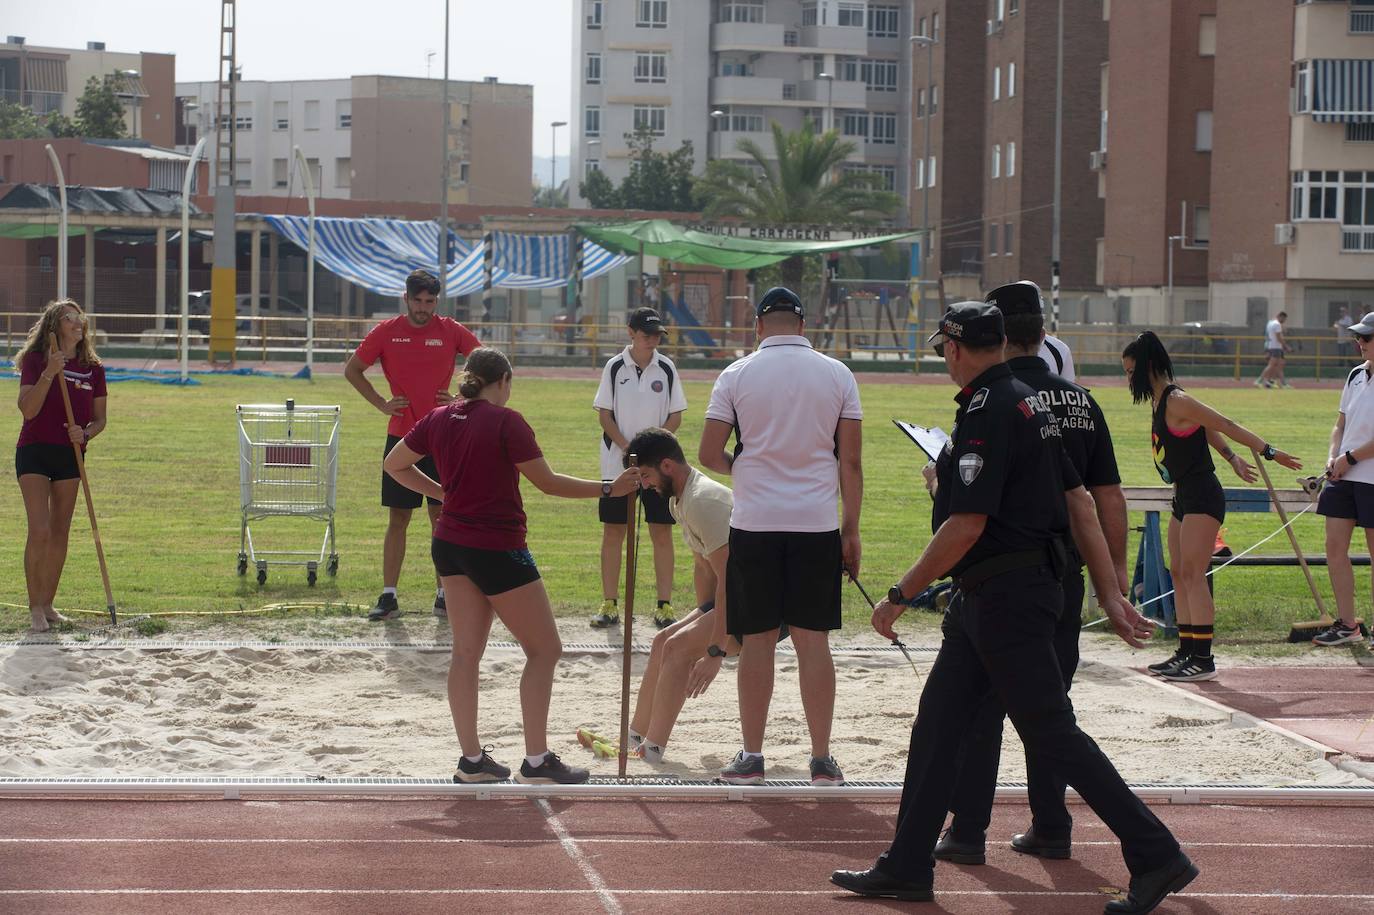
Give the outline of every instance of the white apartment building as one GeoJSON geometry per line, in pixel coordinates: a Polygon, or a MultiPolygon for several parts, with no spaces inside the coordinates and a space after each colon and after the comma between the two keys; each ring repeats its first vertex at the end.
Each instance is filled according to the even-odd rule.
{"type": "Polygon", "coordinates": [[[906,198],[910,134],[910,3],[854,0],[574,0],[572,195],[573,205],[585,205],[576,185],[589,171],[601,169],[616,184],[630,173],[629,149],[623,137],[643,124],[658,138],[655,148],[671,152],[684,141],[692,142],[698,169],[713,158],[745,158],[736,144],[747,137],[768,151],[772,146],[771,123],[796,131],[808,117],[821,129],[836,128],[857,147],[847,167],[880,173],[890,189],[906,198]]]}

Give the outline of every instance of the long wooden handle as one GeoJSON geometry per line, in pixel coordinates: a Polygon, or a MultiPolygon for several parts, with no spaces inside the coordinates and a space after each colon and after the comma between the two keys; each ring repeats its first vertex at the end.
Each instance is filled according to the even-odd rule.
{"type": "MultiPolygon", "coordinates": [[[[109,614],[112,624],[117,624],[117,615],[102,543],[99,532],[81,446],[72,442],[86,504],[109,614]]],[[[65,371],[59,373],[57,381],[64,406],[68,428],[74,428],[76,424],[69,394],[66,386],[65,371]]],[[[55,352],[58,348],[56,334],[49,333],[49,344],[55,352]]]]}
{"type": "Polygon", "coordinates": [[[1329,624],[1333,621],[1327,611],[1320,593],[1315,585],[1313,578],[1289,521],[1287,514],[1280,501],[1265,467],[1266,460],[1256,451],[1252,449],[1257,468],[1263,478],[1276,511],[1280,518],[1300,566],[1306,578],[1310,591],[1319,610],[1321,623],[1329,624]]]}
{"type": "MultiPolygon", "coordinates": [[[[618,767],[618,778],[625,779],[627,770],[627,749],[628,741],[634,600],[637,563],[638,521],[637,488],[627,495],[627,527],[625,573],[626,578],[622,665],[622,679],[618,767]]],[[[629,454],[628,462],[629,467],[637,467],[638,459],[636,454],[629,454]]]]}

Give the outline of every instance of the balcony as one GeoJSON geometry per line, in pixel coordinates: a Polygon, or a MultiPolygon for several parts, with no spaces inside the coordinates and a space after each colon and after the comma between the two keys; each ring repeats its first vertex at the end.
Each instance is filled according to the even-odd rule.
{"type": "Polygon", "coordinates": [[[1374,253],[1374,229],[1354,227],[1342,227],[1342,251],[1347,253],[1358,252],[1374,253]]]}
{"type": "Polygon", "coordinates": [[[711,25],[712,50],[717,51],[740,50],[780,50],[784,48],[784,28],[783,24],[761,23],[718,22],[711,25]]]}
{"type": "Polygon", "coordinates": [[[868,51],[868,40],[865,28],[830,26],[804,26],[800,31],[800,44],[802,48],[812,51],[819,50],[844,54],[866,55],[868,51]]]}
{"type": "Polygon", "coordinates": [[[746,76],[724,76],[710,78],[710,101],[711,105],[748,104],[775,104],[783,98],[783,80],[779,78],[751,77],[746,76]]]}
{"type": "Polygon", "coordinates": [[[708,140],[709,153],[713,158],[744,159],[749,157],[737,148],[739,141],[746,139],[750,140],[765,149],[771,148],[771,139],[767,131],[754,132],[721,130],[710,133],[708,140]]]}
{"type": "Polygon", "coordinates": [[[1317,280],[1337,283],[1374,281],[1374,252],[1374,229],[1344,226],[1333,220],[1308,220],[1298,224],[1295,243],[1285,248],[1287,255],[1288,278],[1292,280],[1317,280]]]}
{"type": "Polygon", "coordinates": [[[815,79],[800,81],[798,88],[798,100],[824,105],[829,104],[833,107],[866,108],[867,96],[864,82],[815,79]]]}

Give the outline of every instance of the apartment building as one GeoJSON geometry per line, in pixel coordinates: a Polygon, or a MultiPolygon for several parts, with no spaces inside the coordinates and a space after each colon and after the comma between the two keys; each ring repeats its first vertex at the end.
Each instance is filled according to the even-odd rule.
{"type": "MultiPolygon", "coordinates": [[[[293,153],[298,145],[309,165],[317,192],[323,197],[437,202],[442,188],[443,138],[443,80],[370,75],[328,80],[238,82],[234,122],[236,133],[235,185],[248,195],[285,196],[303,193],[293,153]]],[[[531,197],[532,141],[532,87],[489,79],[479,82],[450,80],[449,195],[452,204],[529,204],[531,197]]],[[[185,150],[214,126],[217,86],[216,82],[177,83],[178,108],[184,113],[179,140],[185,150]]]]}
{"type": "Polygon", "coordinates": [[[56,111],[69,118],[75,117],[77,103],[89,79],[116,76],[115,91],[125,105],[126,131],[130,138],[143,139],[156,146],[173,146],[175,125],[174,108],[175,56],[170,54],[108,51],[102,41],[90,41],[84,50],[30,45],[24,36],[10,35],[0,47],[0,98],[29,108],[41,115],[56,111]]]}
{"type": "Polygon", "coordinates": [[[1100,167],[1107,208],[1102,268],[1104,282],[1122,321],[1159,326],[1202,320],[1259,329],[1278,310],[1287,310],[1292,326],[1326,330],[1344,304],[1354,315],[1374,310],[1374,155],[1374,0],[1170,0],[1152,4],[1115,3],[1110,6],[1110,64],[1105,73],[1104,144],[1093,162],[1100,167]]]}
{"type": "Polygon", "coordinates": [[[659,149],[671,150],[691,141],[699,168],[710,158],[745,158],[736,145],[745,138],[771,150],[771,123],[796,131],[808,117],[821,129],[836,128],[856,146],[846,168],[879,173],[888,189],[907,197],[910,168],[910,0],[710,0],[574,0],[572,189],[574,205],[586,205],[577,193],[577,182],[592,170],[601,170],[615,183],[627,176],[631,165],[625,136],[644,126],[653,132],[659,149]]]}

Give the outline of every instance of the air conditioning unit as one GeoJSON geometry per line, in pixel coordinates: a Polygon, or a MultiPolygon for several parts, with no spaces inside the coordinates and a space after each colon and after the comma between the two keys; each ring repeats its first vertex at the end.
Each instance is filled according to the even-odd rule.
{"type": "Polygon", "coordinates": [[[106,51],[106,44],[102,41],[87,41],[87,50],[92,51],[106,51]]]}
{"type": "Polygon", "coordinates": [[[1274,245],[1285,246],[1294,245],[1296,238],[1296,226],[1291,223],[1280,223],[1274,225],[1274,245]]]}
{"type": "Polygon", "coordinates": [[[1090,152],[1090,170],[1099,171],[1105,169],[1107,160],[1107,154],[1106,150],[1095,150],[1090,152]]]}
{"type": "Polygon", "coordinates": [[[987,35],[993,35],[1002,32],[1004,25],[1004,19],[987,19],[987,35]]]}

